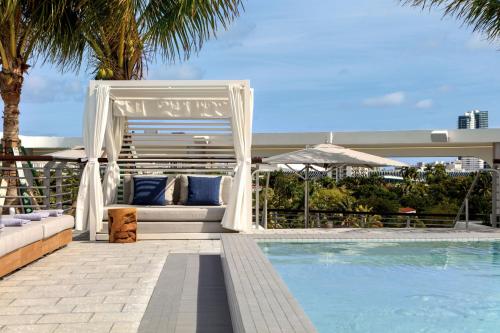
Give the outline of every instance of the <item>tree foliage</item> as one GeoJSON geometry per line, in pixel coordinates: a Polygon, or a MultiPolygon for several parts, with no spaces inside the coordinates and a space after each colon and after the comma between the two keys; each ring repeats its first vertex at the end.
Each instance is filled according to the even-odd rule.
{"type": "Polygon", "coordinates": [[[238,17],[242,8],[242,0],[106,0],[60,0],[68,2],[66,7],[74,19],[69,23],[77,33],[72,42],[62,49],[58,47],[54,48],[52,60],[60,64],[62,68],[79,68],[83,60],[87,59],[89,69],[97,79],[142,79],[147,62],[159,54],[166,62],[172,62],[178,59],[188,59],[191,54],[199,52],[205,41],[213,37],[220,28],[226,29],[233,20],[238,17]]]}
{"type": "MultiPolygon", "coordinates": [[[[419,213],[440,214],[453,214],[457,213],[476,174],[465,176],[452,177],[440,166],[428,165],[421,178],[416,176],[414,170],[403,170],[403,182],[397,183],[386,183],[383,178],[377,176],[365,177],[347,177],[336,183],[333,178],[326,177],[311,182],[310,209],[335,211],[340,212],[357,212],[364,211],[380,213],[397,213],[401,207],[412,207],[419,213]]],[[[297,176],[280,172],[272,173],[268,195],[270,208],[291,209],[303,209],[304,193],[304,183],[297,176]]],[[[469,200],[471,214],[489,215],[491,211],[491,176],[487,174],[481,174],[469,200]]]]}
{"type": "Polygon", "coordinates": [[[486,35],[491,40],[496,40],[500,35],[500,1],[496,0],[399,0],[404,4],[412,6],[432,9],[430,8],[436,7],[442,9],[445,16],[452,16],[464,22],[464,24],[472,27],[474,31],[486,35]]]}

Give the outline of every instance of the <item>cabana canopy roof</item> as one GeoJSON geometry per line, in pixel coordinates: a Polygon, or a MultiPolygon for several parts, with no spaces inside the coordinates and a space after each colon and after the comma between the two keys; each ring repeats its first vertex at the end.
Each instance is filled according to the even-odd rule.
{"type": "Polygon", "coordinates": [[[276,164],[301,164],[330,165],[332,166],[337,165],[378,167],[388,166],[403,167],[407,166],[406,164],[395,160],[389,159],[366,153],[361,152],[336,145],[330,144],[320,144],[311,148],[307,148],[292,152],[278,155],[263,159],[263,163],[276,164]]]}

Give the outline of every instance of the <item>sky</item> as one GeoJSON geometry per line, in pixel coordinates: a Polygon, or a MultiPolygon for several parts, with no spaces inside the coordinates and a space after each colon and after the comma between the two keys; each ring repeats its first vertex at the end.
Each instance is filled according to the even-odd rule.
{"type": "MultiPolygon", "coordinates": [[[[452,129],[457,127],[457,116],[471,109],[489,110],[490,127],[500,127],[499,97],[500,91],[500,60],[499,45],[489,43],[453,18],[443,18],[439,10],[431,11],[401,6],[398,0],[359,0],[355,1],[335,0],[245,0],[245,12],[225,31],[219,32],[217,38],[207,42],[199,54],[184,62],[175,64],[167,63],[160,58],[149,64],[148,79],[248,79],[255,90],[254,132],[390,130],[423,129],[452,129]]],[[[85,89],[92,75],[83,68],[79,73],[62,73],[57,69],[39,62],[31,70],[25,81],[21,106],[21,135],[81,136],[85,89]]]]}

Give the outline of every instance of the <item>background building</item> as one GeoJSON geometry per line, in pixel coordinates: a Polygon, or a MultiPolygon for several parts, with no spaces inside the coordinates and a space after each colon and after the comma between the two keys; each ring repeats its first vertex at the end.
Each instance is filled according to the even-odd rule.
{"type": "MultiPolygon", "coordinates": [[[[488,128],[488,111],[473,110],[458,117],[458,129],[477,129],[488,128]]],[[[485,163],[483,160],[473,157],[460,157],[462,170],[469,171],[473,171],[485,168],[485,163]]]]}

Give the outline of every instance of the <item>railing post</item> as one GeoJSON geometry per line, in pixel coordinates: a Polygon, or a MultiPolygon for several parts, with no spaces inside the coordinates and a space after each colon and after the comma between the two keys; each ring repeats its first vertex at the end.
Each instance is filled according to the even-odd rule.
{"type": "Polygon", "coordinates": [[[309,165],[307,164],[305,168],[305,182],[304,187],[305,191],[304,210],[304,226],[307,230],[308,226],[309,214],[309,165]]]}
{"type": "Polygon", "coordinates": [[[468,196],[465,200],[465,216],[466,222],[465,220],[466,225],[465,228],[467,232],[469,229],[469,201],[468,196]]]}
{"type": "Polygon", "coordinates": [[[318,213],[320,212],[316,213],[317,227],[319,228],[321,226],[320,213],[318,213]]]}
{"type": "Polygon", "coordinates": [[[406,228],[410,228],[411,226],[411,220],[410,216],[407,216],[406,219],[406,228]]]}
{"type": "Polygon", "coordinates": [[[63,209],[63,203],[62,205],[63,197],[63,186],[62,171],[63,165],[62,163],[58,163],[55,170],[56,186],[56,205],[57,209],[63,209]]]}
{"type": "Polygon", "coordinates": [[[43,172],[43,200],[43,204],[45,207],[45,209],[50,209],[50,196],[51,190],[50,186],[51,174],[51,167],[52,169],[54,163],[53,162],[49,162],[44,165],[43,172]]]}
{"type": "Polygon", "coordinates": [[[491,215],[490,220],[492,227],[497,228],[499,227],[499,223],[498,218],[500,215],[500,173],[495,169],[491,172],[492,176],[492,211],[491,215]]]}

